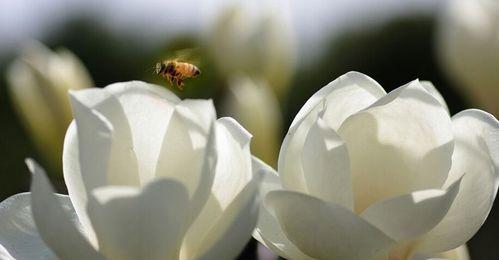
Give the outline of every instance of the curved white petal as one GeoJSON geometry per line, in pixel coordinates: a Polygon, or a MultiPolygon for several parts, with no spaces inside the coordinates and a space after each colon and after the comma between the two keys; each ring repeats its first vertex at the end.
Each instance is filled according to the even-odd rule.
{"type": "Polygon", "coordinates": [[[164,137],[162,146],[155,172],[156,177],[168,177],[173,178],[183,183],[186,187],[191,195],[199,184],[202,164],[207,140],[208,132],[216,116],[213,105],[212,100],[185,100],[176,105],[164,137]]]}
{"type": "Polygon", "coordinates": [[[351,166],[355,211],[361,212],[376,201],[418,190],[440,188],[444,182],[450,169],[453,144],[452,123],[444,107],[415,80],[391,92],[366,109],[350,117],[343,123],[338,132],[347,145],[351,166]]]}
{"type": "Polygon", "coordinates": [[[417,252],[412,255],[410,259],[411,260],[436,260],[440,259],[444,260],[470,260],[469,254],[466,245],[463,245],[459,247],[442,253],[437,253],[433,255],[430,255],[422,253],[417,252]]]}
{"type": "Polygon", "coordinates": [[[225,209],[246,186],[252,181],[255,176],[252,172],[252,163],[250,149],[251,134],[248,132],[232,118],[222,118],[216,121],[217,133],[217,151],[218,157],[215,178],[213,182],[212,192],[222,209],[225,209]]]}
{"type": "Polygon", "coordinates": [[[305,182],[300,157],[307,134],[317,117],[319,112],[327,106],[325,113],[324,118],[328,125],[335,130],[349,116],[357,112],[373,103],[382,96],[386,94],[380,85],[372,79],[365,75],[357,72],[348,72],[327,85],[313,95],[300,110],[293,121],[281,147],[278,164],[278,169],[284,186],[288,189],[303,192],[307,192],[307,188],[305,182]]]}
{"type": "Polygon", "coordinates": [[[189,209],[189,197],[186,189],[181,183],[167,179],[160,179],[150,183],[141,190],[133,187],[117,186],[108,186],[95,189],[91,194],[88,203],[88,212],[98,239],[100,252],[108,259],[177,259],[188,219],[189,209]]]}
{"type": "Polygon", "coordinates": [[[252,173],[251,158],[249,147],[251,135],[232,118],[221,118],[215,122],[216,134],[216,148],[215,152],[218,159],[215,168],[215,174],[211,194],[199,215],[187,233],[182,250],[182,256],[189,258],[206,254],[210,255],[218,251],[212,243],[217,240],[223,240],[222,236],[227,229],[238,228],[243,230],[237,231],[239,239],[232,238],[232,250],[225,250],[227,255],[235,249],[236,256],[247,241],[255,224],[257,216],[253,216],[248,213],[254,213],[253,204],[256,199],[256,191],[259,181],[252,173]],[[235,222],[241,222],[238,226],[230,227],[235,222]],[[244,210],[248,215],[238,215],[244,210]],[[238,242],[241,247],[235,246],[238,242]],[[244,232],[244,228],[250,231],[244,232]]]}
{"type": "Polygon", "coordinates": [[[92,228],[89,222],[85,209],[88,195],[88,191],[107,184],[107,175],[112,142],[112,134],[113,128],[109,121],[100,113],[86,106],[74,95],[70,95],[75,120],[70,126],[66,134],[63,153],[63,169],[65,182],[67,186],[69,194],[79,218],[92,243],[95,243],[95,236],[92,228]]]}
{"type": "Polygon", "coordinates": [[[174,109],[174,105],[180,101],[172,92],[163,87],[138,81],[131,81],[129,82],[117,83],[107,86],[104,90],[111,92],[119,101],[122,106],[129,123],[133,142],[133,148],[137,158],[140,177],[142,184],[146,183],[154,177],[156,166],[161,149],[164,136],[174,109]]]}
{"type": "Polygon", "coordinates": [[[263,201],[265,197],[270,191],[283,189],[278,175],[272,167],[261,167],[262,183],[260,187],[260,196],[262,201],[260,205],[258,221],[255,229],[253,233],[253,237],[277,255],[289,259],[296,259],[305,260],[312,259],[311,257],[307,256],[302,252],[291,242],[288,239],[282,230],[277,220],[264,205],[263,201]]]}
{"type": "Polygon", "coordinates": [[[470,260],[469,253],[466,244],[464,244],[455,249],[451,250],[441,253],[442,256],[449,260],[470,260]]]}
{"type": "Polygon", "coordinates": [[[465,172],[460,190],[451,208],[442,222],[424,237],[417,250],[430,253],[449,250],[463,244],[473,236],[484,222],[492,206],[497,193],[499,181],[499,122],[491,114],[478,110],[465,110],[453,116],[453,125],[456,145],[452,160],[453,162],[449,177],[446,184],[458,178],[465,172]]]}
{"type": "Polygon", "coordinates": [[[350,164],[348,156],[348,152],[345,144],[333,129],[330,128],[322,118],[318,118],[309,131],[304,144],[301,158],[303,167],[304,176],[307,186],[309,195],[315,196],[323,200],[339,204],[351,210],[353,209],[353,202],[352,185],[350,173],[350,164]]]}
{"type": "Polygon", "coordinates": [[[107,174],[112,142],[113,127],[107,118],[97,111],[93,110],[89,107],[85,106],[72,92],[70,95],[77,131],[79,159],[79,165],[83,182],[87,191],[97,187],[102,186],[107,184],[107,174]]]}
{"type": "MultiPolygon", "coordinates": [[[[106,164],[107,168],[106,176],[109,183],[116,185],[129,185],[138,186],[140,183],[137,161],[133,148],[132,136],[130,127],[124,111],[117,97],[113,95],[106,89],[98,89],[93,88],[83,90],[70,92],[77,125],[85,124],[90,122],[83,121],[76,117],[84,112],[78,111],[84,109],[88,112],[94,110],[107,120],[112,127],[112,133],[109,145],[109,160],[106,164]],[[85,108],[81,108],[83,105],[85,108]]],[[[86,128],[89,126],[84,125],[81,127],[86,128]]],[[[72,160],[68,162],[74,163],[72,160]]]]}
{"type": "Polygon", "coordinates": [[[444,217],[448,211],[458,192],[461,178],[445,190],[434,189],[432,190],[423,190],[385,200],[372,205],[365,210],[360,216],[364,219],[381,230],[386,234],[396,241],[401,241],[415,238],[427,232],[437,225],[444,217]]]}
{"type": "Polygon", "coordinates": [[[258,195],[258,188],[262,178],[260,170],[262,166],[263,162],[257,160],[253,160],[253,178],[234,199],[230,205],[226,208],[222,216],[217,220],[216,224],[212,226],[210,231],[203,241],[199,254],[199,259],[235,259],[240,253],[249,240],[257,222],[260,203],[260,199],[258,195]]]}
{"type": "Polygon", "coordinates": [[[164,137],[160,154],[155,172],[155,177],[167,177],[172,178],[182,183],[186,187],[191,199],[191,222],[195,219],[208,199],[215,174],[215,170],[217,159],[218,144],[217,131],[215,124],[216,115],[212,100],[184,100],[176,105],[164,137]]]}
{"type": "Polygon", "coordinates": [[[449,110],[447,104],[445,100],[441,94],[433,84],[432,82],[428,81],[420,81],[421,85],[424,89],[434,97],[447,111],[449,114],[449,110]]]}
{"type": "MultiPolygon", "coordinates": [[[[334,100],[346,105],[348,107],[339,107],[334,109],[349,111],[345,113],[335,113],[335,116],[344,117],[342,121],[350,115],[371,104],[379,98],[386,94],[384,90],[376,81],[365,74],[353,71],[351,71],[339,77],[318,91],[311,97],[307,101],[298,113],[291,124],[290,128],[294,127],[298,124],[318,105],[326,98],[330,101],[334,100]],[[358,101],[356,102],[349,102],[353,100],[358,101]]],[[[341,124],[337,124],[338,127],[341,124]]]]}
{"type": "Polygon", "coordinates": [[[76,120],[69,127],[64,140],[63,162],[64,178],[72,201],[84,228],[95,243],[92,227],[85,210],[87,198],[87,189],[109,184],[119,185],[123,184],[137,186],[141,182],[145,182],[152,177],[159,152],[160,144],[170,116],[173,110],[173,104],[178,102],[178,98],[169,91],[159,87],[141,82],[125,82],[110,85],[103,89],[89,89],[70,93],[76,120]]]}
{"type": "Polygon", "coordinates": [[[381,231],[364,220],[351,211],[337,204],[325,202],[319,199],[300,193],[289,191],[272,191],[267,196],[265,200],[266,204],[278,220],[281,227],[289,240],[291,241],[306,254],[319,259],[369,259],[382,255],[386,255],[388,250],[395,242],[387,236],[381,231]]]}
{"type": "Polygon", "coordinates": [[[64,208],[57,199],[43,169],[32,160],[28,159],[26,162],[33,175],[31,190],[31,197],[32,215],[40,236],[59,258],[66,259],[103,259],[103,257],[96,251],[82,232],[78,224],[73,221],[75,218],[67,214],[75,211],[70,207],[64,208]]]}
{"type": "MultiPolygon", "coordinates": [[[[43,241],[39,234],[33,219],[31,209],[31,197],[30,193],[20,193],[10,197],[0,203],[0,259],[55,259],[57,258],[52,251],[43,241]]],[[[69,207],[71,204],[67,196],[60,196],[59,200],[65,207],[69,207]]]]}

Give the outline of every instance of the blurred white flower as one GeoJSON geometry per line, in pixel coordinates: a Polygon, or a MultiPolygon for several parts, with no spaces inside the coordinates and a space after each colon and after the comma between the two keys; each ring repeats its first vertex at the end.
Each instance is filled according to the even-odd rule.
{"type": "Polygon", "coordinates": [[[499,114],[499,73],[499,2],[492,0],[476,0],[470,1],[450,0],[445,7],[444,11],[440,17],[437,38],[437,46],[438,56],[443,68],[452,80],[454,84],[462,89],[476,105],[486,108],[495,115],[499,114]]]}
{"type": "Polygon", "coordinates": [[[282,118],[278,101],[273,92],[267,86],[263,80],[253,80],[247,77],[240,76],[231,79],[227,95],[223,100],[222,107],[222,111],[226,114],[238,120],[254,137],[251,144],[251,150],[254,155],[266,162],[275,168],[280,145],[282,126],[282,118]]]}
{"type": "Polygon", "coordinates": [[[208,36],[208,46],[218,67],[225,75],[244,74],[252,77],[265,79],[279,98],[284,94],[294,72],[296,55],[292,30],[289,17],[285,16],[282,8],[266,8],[266,5],[258,6],[257,12],[242,4],[227,9],[218,17],[208,36]]]}
{"type": "Polygon", "coordinates": [[[88,89],[70,93],[75,120],[68,129],[65,139],[63,157],[64,177],[70,196],[54,194],[42,169],[29,159],[27,163],[33,174],[31,193],[16,194],[0,204],[0,256],[9,259],[88,259],[234,259],[249,240],[257,218],[259,204],[257,192],[260,181],[260,170],[267,171],[267,166],[251,156],[249,147],[251,135],[232,118],[217,119],[211,100],[180,100],[168,90],[141,82],[114,83],[104,89],[88,89]]]}
{"type": "Polygon", "coordinates": [[[60,172],[62,148],[64,134],[72,118],[68,95],[68,90],[75,90],[94,86],[87,71],[81,62],[73,53],[64,49],[54,52],[48,49],[40,43],[32,42],[23,49],[20,56],[10,66],[7,71],[7,80],[12,101],[19,115],[22,119],[37,148],[53,169],[60,172]]]}
{"type": "Polygon", "coordinates": [[[461,246],[472,237],[486,219],[495,198],[499,182],[499,123],[491,114],[475,109],[462,111],[451,118],[443,99],[430,82],[413,81],[387,94],[377,82],[362,73],[349,72],[327,85],[312,96],[301,109],[292,123],[281,148],[278,165],[279,174],[269,174],[264,180],[262,191],[266,196],[254,237],[277,254],[289,259],[407,259],[444,254],[466,257],[466,252],[444,252],[461,246]]]}

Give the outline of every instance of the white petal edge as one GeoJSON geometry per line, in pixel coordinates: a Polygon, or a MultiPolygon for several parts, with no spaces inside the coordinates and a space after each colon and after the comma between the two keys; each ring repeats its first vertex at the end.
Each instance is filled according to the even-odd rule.
{"type": "Polygon", "coordinates": [[[347,117],[370,105],[386,94],[382,87],[375,81],[369,77],[361,73],[352,71],[345,74],[336,79],[315,93],[304,105],[300,110],[294,119],[285,137],[280,150],[278,161],[278,170],[283,184],[286,189],[303,192],[307,191],[300,158],[306,136],[310,128],[315,121],[319,112],[323,110],[327,105],[330,112],[326,112],[325,120],[332,128],[336,130],[335,126],[339,126],[347,117]]]}
{"type": "Polygon", "coordinates": [[[68,192],[80,220],[93,245],[96,245],[95,235],[92,227],[90,223],[85,209],[89,190],[106,185],[108,181],[107,175],[112,143],[113,127],[109,121],[99,112],[88,107],[77,98],[74,93],[70,93],[70,99],[72,106],[75,119],[69,127],[64,140],[63,159],[63,173],[68,192]]]}
{"type": "MultiPolygon", "coordinates": [[[[242,222],[237,226],[232,228],[244,229],[249,223],[251,230],[247,232],[240,230],[236,233],[246,239],[239,246],[244,246],[254,226],[251,222],[251,215],[239,217],[240,211],[246,210],[248,214],[252,213],[251,202],[257,199],[252,197],[258,185],[257,179],[252,172],[250,145],[251,135],[232,118],[222,118],[215,121],[216,135],[216,151],[217,161],[211,194],[198,217],[188,230],[182,248],[182,257],[193,258],[206,254],[220,254],[219,250],[211,249],[217,247],[211,243],[216,240],[225,241],[221,236],[233,222],[242,222]]],[[[234,249],[238,253],[236,244],[242,240],[236,238],[232,234],[232,250],[226,250],[225,254],[230,254],[234,249]]]]}
{"type": "Polygon", "coordinates": [[[384,232],[386,234],[396,241],[401,241],[413,239],[429,231],[437,225],[445,216],[452,204],[459,190],[461,178],[445,190],[434,189],[432,190],[423,190],[385,200],[372,205],[363,212],[362,211],[361,217],[384,232]]]}
{"type": "MultiPolygon", "coordinates": [[[[0,203],[0,259],[57,259],[52,251],[43,241],[39,234],[33,219],[31,209],[31,194],[27,192],[17,194],[10,197],[0,203]]],[[[66,206],[72,205],[67,196],[59,196],[59,201],[66,206]]]]}
{"type": "Polygon", "coordinates": [[[193,194],[199,184],[202,164],[207,142],[208,132],[216,117],[212,100],[184,100],[176,105],[165,134],[162,145],[155,172],[155,177],[167,177],[176,179],[181,182],[187,187],[189,194],[193,194]]]}
{"type": "Polygon", "coordinates": [[[205,237],[201,250],[199,259],[235,259],[241,252],[249,240],[257,222],[260,203],[261,203],[258,191],[262,178],[261,168],[269,167],[260,160],[253,158],[252,162],[253,174],[252,180],[246,185],[225,210],[223,214],[211,228],[210,234],[205,237]]]}
{"type": "Polygon", "coordinates": [[[323,119],[319,117],[310,130],[306,138],[303,148],[301,157],[302,161],[304,176],[307,186],[309,195],[315,196],[325,201],[337,203],[353,211],[353,205],[352,182],[350,174],[350,164],[346,145],[335,131],[329,127],[323,119]]]}
{"type": "Polygon", "coordinates": [[[282,230],[277,220],[265,206],[264,201],[266,195],[271,191],[283,189],[277,172],[269,166],[261,168],[262,179],[262,183],[260,187],[260,196],[261,200],[257,225],[253,233],[254,238],[265,246],[275,254],[288,259],[307,260],[313,259],[302,252],[290,241],[288,239],[282,230]]]}
{"type": "Polygon", "coordinates": [[[287,238],[291,241],[302,251],[315,258],[322,259],[369,259],[387,255],[389,249],[395,242],[384,233],[361,218],[351,211],[337,204],[329,203],[308,195],[291,191],[272,191],[266,196],[265,201],[266,205],[277,219],[287,238]]]}
{"type": "Polygon", "coordinates": [[[165,132],[169,123],[175,104],[179,103],[180,99],[164,87],[159,86],[139,81],[130,81],[128,82],[114,83],[104,88],[105,91],[110,93],[118,99],[127,118],[131,130],[133,145],[133,149],[137,158],[141,184],[145,184],[155,176],[155,171],[165,132]]]}
{"type": "Polygon", "coordinates": [[[471,109],[460,112],[453,117],[454,133],[456,137],[456,145],[453,157],[453,164],[446,185],[460,177],[460,174],[466,173],[462,181],[460,191],[445,218],[429,233],[424,237],[416,250],[426,253],[430,253],[446,251],[464,244],[475,234],[485,221],[490,211],[496,196],[499,183],[499,122],[492,115],[478,109],[471,109]]]}
{"type": "Polygon", "coordinates": [[[54,252],[59,258],[66,259],[105,259],[93,247],[90,243],[87,238],[71,220],[68,214],[67,210],[65,210],[57,199],[43,169],[37,163],[30,159],[26,159],[26,163],[32,174],[33,178],[31,188],[31,202],[33,218],[41,237],[44,241],[54,252]]]}
{"type": "MultiPolygon", "coordinates": [[[[74,92],[70,92],[70,98],[75,119],[78,143],[79,167],[81,171],[81,176],[84,184],[87,191],[107,184],[108,167],[112,143],[113,127],[109,120],[100,113],[88,107],[78,99],[74,92]]],[[[74,173],[66,173],[69,175],[74,173]]]]}
{"type": "Polygon", "coordinates": [[[450,250],[442,253],[438,253],[433,255],[422,254],[422,253],[417,252],[411,256],[410,260],[436,260],[440,259],[445,260],[470,260],[470,258],[467,247],[466,245],[462,245],[455,249],[450,250]]]}
{"type": "Polygon", "coordinates": [[[177,259],[179,254],[181,242],[187,226],[189,211],[189,199],[186,188],[181,183],[168,179],[162,178],[149,183],[142,189],[124,186],[107,186],[93,190],[88,202],[88,213],[94,227],[99,243],[100,251],[109,259],[177,259]]]}
{"type": "Polygon", "coordinates": [[[436,87],[434,86],[432,82],[428,81],[420,81],[420,82],[424,89],[434,97],[446,110],[449,113],[448,105],[443,97],[436,87]]]}
{"type": "MultiPolygon", "coordinates": [[[[92,88],[78,91],[70,91],[70,96],[72,100],[73,106],[75,110],[82,106],[87,107],[90,111],[94,110],[107,120],[112,127],[112,132],[109,150],[109,160],[107,164],[107,180],[114,185],[123,185],[140,186],[140,178],[138,170],[137,159],[134,153],[131,130],[125,113],[118,99],[106,89],[98,89],[92,88]]],[[[75,111],[75,118],[81,112],[75,111]]],[[[86,122],[80,122],[81,125],[86,122]]],[[[78,126],[78,119],[76,119],[77,124],[78,126]]],[[[85,128],[89,126],[82,126],[85,128]]]]}
{"type": "Polygon", "coordinates": [[[294,127],[298,124],[318,105],[330,94],[338,90],[343,88],[347,88],[353,85],[357,85],[357,87],[361,88],[369,93],[373,97],[377,99],[381,97],[387,93],[384,90],[375,80],[364,74],[359,72],[354,71],[350,71],[342,75],[316,92],[313,96],[309,98],[303,106],[295,117],[291,124],[290,128],[294,127]]]}
{"type": "Polygon", "coordinates": [[[338,133],[346,144],[351,165],[350,171],[352,176],[355,212],[360,213],[372,204],[381,200],[419,190],[440,188],[445,181],[451,165],[451,158],[454,145],[451,120],[447,112],[436,99],[423,88],[419,82],[415,80],[392,91],[377,101],[368,108],[349,117],[339,128],[338,133]]]}
{"type": "Polygon", "coordinates": [[[218,156],[217,129],[215,121],[216,115],[212,100],[184,100],[175,106],[175,110],[172,116],[164,138],[158,162],[155,172],[156,178],[161,177],[166,177],[174,179],[182,183],[186,187],[191,199],[190,222],[194,221],[202,209],[209,197],[216,171],[218,156]]]}

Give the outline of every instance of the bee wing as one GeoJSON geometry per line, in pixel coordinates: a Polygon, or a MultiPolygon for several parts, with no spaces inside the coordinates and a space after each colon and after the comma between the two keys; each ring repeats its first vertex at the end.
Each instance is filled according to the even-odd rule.
{"type": "Polygon", "coordinates": [[[196,48],[192,48],[180,49],[173,52],[172,59],[175,60],[190,63],[199,66],[200,62],[200,49],[201,48],[197,47],[196,48]]]}

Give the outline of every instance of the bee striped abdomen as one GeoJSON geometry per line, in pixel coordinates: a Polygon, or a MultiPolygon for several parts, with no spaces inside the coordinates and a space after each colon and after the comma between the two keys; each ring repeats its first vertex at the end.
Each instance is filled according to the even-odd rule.
{"type": "Polygon", "coordinates": [[[183,86],[183,81],[184,79],[197,77],[200,73],[200,71],[195,65],[185,62],[179,62],[175,60],[164,61],[156,64],[156,73],[162,76],[168,80],[172,85],[174,81],[181,90],[183,86]]]}

